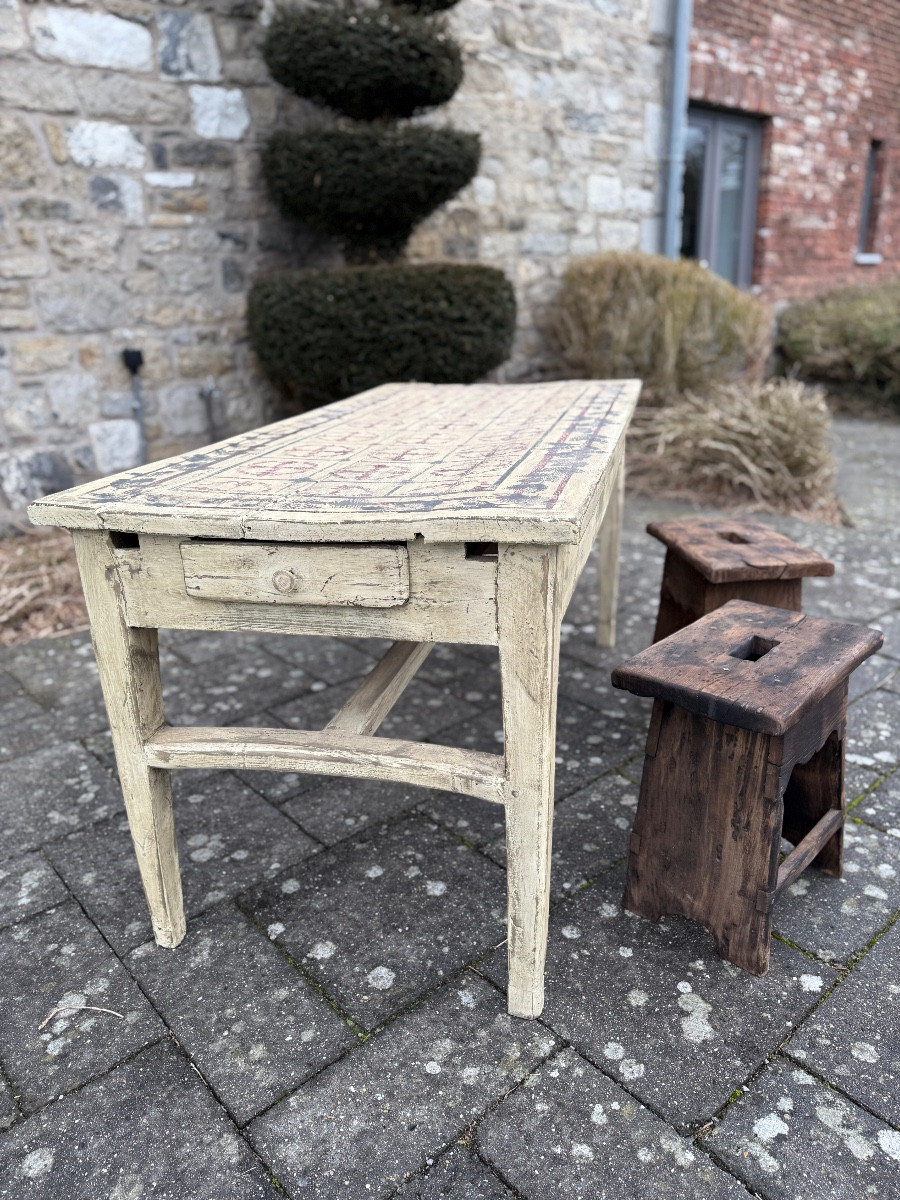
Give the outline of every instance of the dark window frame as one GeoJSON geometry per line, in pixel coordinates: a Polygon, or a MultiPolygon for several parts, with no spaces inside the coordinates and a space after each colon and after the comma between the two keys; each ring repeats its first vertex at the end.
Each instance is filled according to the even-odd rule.
{"type": "Polygon", "coordinates": [[[880,139],[873,139],[869,145],[864,183],[856,257],[865,261],[876,259],[880,262],[881,257],[876,248],[876,242],[884,172],[884,142],[880,139]]]}
{"type": "Polygon", "coordinates": [[[756,243],[757,213],[764,119],[720,110],[690,105],[686,122],[706,132],[706,149],[703,173],[703,184],[699,199],[698,234],[698,259],[713,269],[714,251],[718,241],[721,214],[718,203],[718,182],[721,174],[724,149],[724,134],[735,132],[747,137],[747,151],[744,167],[745,184],[742,195],[736,286],[746,288],[752,286],[756,243]]]}

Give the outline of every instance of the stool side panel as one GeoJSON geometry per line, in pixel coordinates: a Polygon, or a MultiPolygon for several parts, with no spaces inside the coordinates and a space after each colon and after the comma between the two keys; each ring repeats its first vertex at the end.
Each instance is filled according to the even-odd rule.
{"type": "Polygon", "coordinates": [[[766,579],[794,579],[812,576],[830,576],[834,574],[834,564],[813,549],[801,546],[779,532],[755,520],[747,519],[729,520],[725,518],[687,518],[647,524],[647,532],[661,541],[675,554],[687,562],[711,584],[766,579]]]}

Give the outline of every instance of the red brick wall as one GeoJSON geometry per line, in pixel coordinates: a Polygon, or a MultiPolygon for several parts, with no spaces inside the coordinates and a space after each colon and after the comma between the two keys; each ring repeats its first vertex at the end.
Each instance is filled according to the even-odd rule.
{"type": "Polygon", "coordinates": [[[840,283],[862,284],[900,273],[900,0],[695,0],[691,58],[690,101],[765,117],[753,280],[770,299],[806,296],[840,283]],[[872,139],[884,141],[879,210],[874,249],[884,256],[881,266],[855,265],[868,152],[872,139]]]}

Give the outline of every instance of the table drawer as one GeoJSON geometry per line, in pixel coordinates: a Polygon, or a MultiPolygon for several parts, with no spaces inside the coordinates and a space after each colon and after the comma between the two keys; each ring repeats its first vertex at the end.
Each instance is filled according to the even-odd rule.
{"type": "Polygon", "coordinates": [[[187,594],[201,599],[282,604],[387,608],[403,605],[409,598],[408,550],[405,544],[301,544],[191,540],[180,544],[187,594]]]}

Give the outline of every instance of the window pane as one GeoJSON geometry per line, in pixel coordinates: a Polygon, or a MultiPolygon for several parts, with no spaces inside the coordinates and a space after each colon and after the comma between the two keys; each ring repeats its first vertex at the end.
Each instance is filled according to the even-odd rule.
{"type": "Polygon", "coordinates": [[[682,242],[681,251],[682,256],[695,259],[701,256],[699,243],[703,186],[708,139],[707,128],[691,124],[686,130],[685,161],[683,192],[682,242]]]}
{"type": "Polygon", "coordinates": [[[747,134],[731,130],[723,130],[721,141],[721,155],[719,176],[716,182],[719,218],[717,235],[713,258],[713,267],[716,273],[736,284],[739,280],[743,200],[748,140],[747,134]]]}

